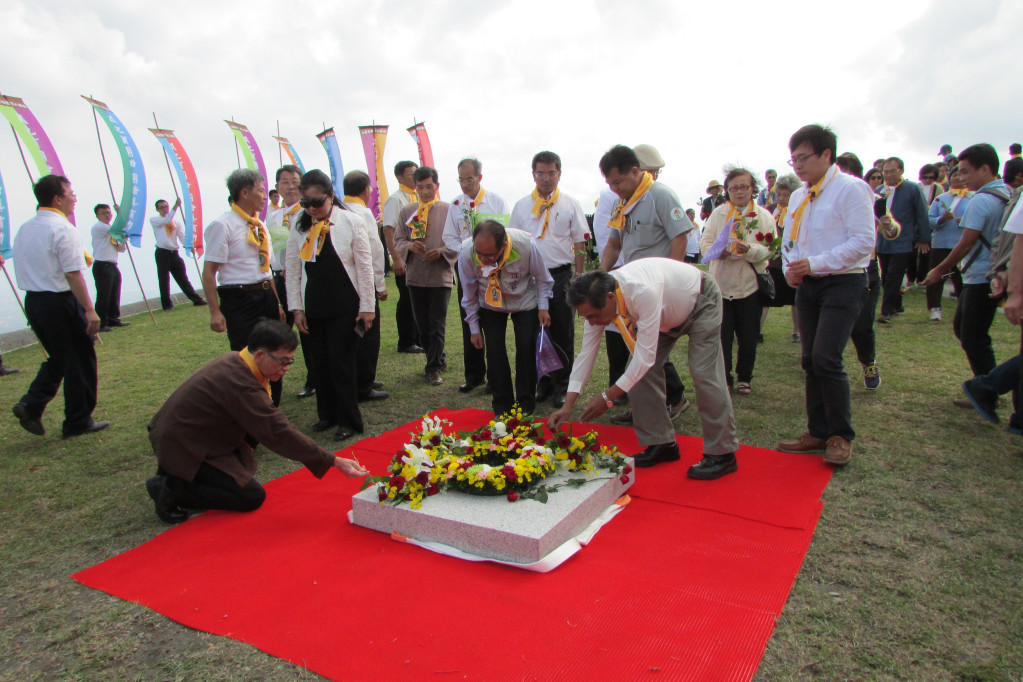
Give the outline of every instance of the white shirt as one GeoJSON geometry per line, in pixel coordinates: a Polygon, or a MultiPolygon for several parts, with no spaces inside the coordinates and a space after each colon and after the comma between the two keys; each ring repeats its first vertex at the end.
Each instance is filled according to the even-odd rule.
{"type": "Polygon", "coordinates": [[[1015,234],[1023,234],[1023,210],[1021,210],[1021,206],[1023,206],[1023,201],[1018,201],[1005,223],[1002,230],[1015,234]]]}
{"type": "Polygon", "coordinates": [[[91,228],[91,236],[94,260],[99,261],[110,262],[116,264],[118,260],[118,254],[123,253],[126,249],[126,244],[115,245],[111,243],[110,234],[110,228],[111,226],[98,220],[91,228]]]}
{"type": "Polygon", "coordinates": [[[513,208],[509,222],[509,227],[520,229],[532,235],[533,240],[540,251],[548,268],[552,269],[575,262],[575,243],[585,241],[589,234],[589,226],[582,208],[577,200],[562,192],[557,202],[550,210],[550,216],[547,233],[543,239],[539,239],[543,226],[544,211],[538,216],[533,215],[534,200],[530,194],[519,200],[513,208]]]}
{"type": "Polygon", "coordinates": [[[272,270],[277,271],[284,270],[287,238],[282,239],[275,235],[275,228],[284,228],[290,231],[290,225],[299,209],[299,203],[275,210],[267,216],[265,223],[271,235],[272,254],[270,261],[272,270]],[[289,216],[287,212],[294,210],[289,216]]]}
{"type": "Polygon", "coordinates": [[[164,216],[155,216],[150,218],[150,223],[154,230],[156,244],[158,248],[162,248],[176,251],[184,243],[185,237],[184,226],[175,220],[176,208],[164,216]],[[168,236],[165,226],[169,224],[173,225],[173,233],[168,236]]]}
{"type": "Polygon", "coordinates": [[[867,183],[839,171],[837,165],[832,165],[827,172],[825,183],[818,197],[808,204],[802,216],[797,243],[789,248],[789,236],[796,225],[794,216],[806,193],[808,185],[796,190],[790,199],[782,253],[784,265],[808,257],[812,275],[834,274],[867,267],[875,240],[874,194],[867,183]]]}
{"type": "MultiPolygon", "coordinates": [[[[654,364],[660,332],[673,329],[683,324],[693,312],[701,290],[702,271],[692,265],[668,258],[648,257],[630,262],[610,273],[618,282],[623,294],[627,310],[637,327],[635,351],[624,372],[615,385],[628,393],[654,364]]],[[[590,377],[605,329],[616,329],[613,321],[608,327],[585,323],[581,350],[575,360],[567,391],[580,393],[590,377]]]]}
{"type": "Polygon", "coordinates": [[[399,219],[398,215],[401,209],[412,202],[399,184],[399,189],[389,196],[384,206],[383,213],[383,226],[396,229],[399,223],[399,219]]]}
{"type": "MultiPolygon", "coordinates": [[[[612,229],[608,224],[614,209],[619,200],[618,195],[610,190],[603,190],[599,195],[593,218],[593,233],[598,255],[602,256],[612,229]]],[[[624,264],[624,257],[621,253],[614,267],[618,267],[624,264]]]]}
{"type": "MultiPolygon", "coordinates": [[[[468,224],[465,214],[471,201],[475,201],[475,197],[469,197],[463,193],[454,198],[451,202],[448,210],[442,238],[444,246],[452,251],[459,252],[463,241],[471,237],[472,231],[468,224]]],[[[508,215],[508,209],[505,200],[498,195],[486,190],[484,196],[474,210],[479,213],[503,215],[508,215]]]]}
{"type": "Polygon", "coordinates": [[[384,248],[378,235],[377,222],[371,210],[366,206],[355,203],[345,202],[343,205],[357,215],[361,217],[372,255],[374,279],[374,288],[379,293],[386,292],[386,285],[384,279],[385,260],[384,248]]]}
{"type": "Polygon", "coordinates": [[[87,270],[81,238],[77,230],[60,211],[40,208],[35,216],[21,226],[12,243],[14,268],[18,287],[24,291],[37,292],[63,292],[71,290],[64,273],[87,270]]]}
{"type": "Polygon", "coordinates": [[[257,245],[248,242],[249,225],[233,210],[229,210],[208,225],[204,232],[205,250],[203,260],[220,264],[217,274],[218,285],[253,284],[272,277],[272,270],[262,271],[259,266],[259,250],[257,245]]]}

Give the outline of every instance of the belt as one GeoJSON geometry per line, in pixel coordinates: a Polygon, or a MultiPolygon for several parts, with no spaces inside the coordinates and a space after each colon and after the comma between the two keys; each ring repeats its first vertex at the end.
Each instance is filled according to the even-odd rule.
{"type": "Polygon", "coordinates": [[[218,293],[232,293],[258,291],[271,289],[271,280],[267,279],[256,283],[248,284],[235,284],[221,285],[217,287],[218,293]]]}
{"type": "Polygon", "coordinates": [[[828,277],[853,274],[865,274],[865,268],[852,268],[844,271],[832,273],[826,273],[818,275],[807,275],[812,279],[822,279],[828,277]]]}
{"type": "Polygon", "coordinates": [[[549,269],[549,273],[551,274],[563,272],[567,269],[571,269],[573,263],[568,263],[549,269]]]}

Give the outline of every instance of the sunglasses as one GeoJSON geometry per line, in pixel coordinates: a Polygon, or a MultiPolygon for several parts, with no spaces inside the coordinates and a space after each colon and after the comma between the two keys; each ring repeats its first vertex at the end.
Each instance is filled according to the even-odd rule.
{"type": "Polygon", "coordinates": [[[301,207],[305,209],[318,209],[331,197],[327,196],[317,198],[301,198],[300,203],[301,207]]]}

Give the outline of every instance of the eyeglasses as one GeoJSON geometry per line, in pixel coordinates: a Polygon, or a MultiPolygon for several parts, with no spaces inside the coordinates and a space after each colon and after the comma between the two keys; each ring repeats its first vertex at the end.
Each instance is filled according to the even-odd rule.
{"type": "Polygon", "coordinates": [[[920,177],[923,180],[929,180],[933,181],[937,179],[935,175],[925,175],[920,177]]]}
{"type": "Polygon", "coordinates": [[[317,198],[301,198],[300,203],[301,207],[307,209],[318,209],[331,197],[327,196],[317,198]]]}
{"type": "Polygon", "coordinates": [[[738,185],[733,185],[728,187],[728,191],[732,191],[743,192],[747,191],[751,189],[751,185],[747,184],[742,184],[738,185]]]}
{"type": "Polygon", "coordinates": [[[459,176],[457,181],[461,184],[471,183],[476,180],[478,176],[463,177],[459,176]]]}
{"type": "Polygon", "coordinates": [[[548,178],[553,179],[560,175],[560,171],[555,170],[550,172],[534,171],[533,174],[534,178],[539,179],[543,179],[548,178]]]}
{"type": "Polygon", "coordinates": [[[798,157],[793,157],[786,162],[792,167],[800,167],[804,165],[810,157],[819,156],[819,153],[812,153],[810,154],[804,154],[798,157]]]}
{"type": "Polygon", "coordinates": [[[275,356],[274,354],[267,351],[267,355],[281,366],[287,367],[291,365],[295,362],[294,358],[290,358],[282,359],[275,356]]]}

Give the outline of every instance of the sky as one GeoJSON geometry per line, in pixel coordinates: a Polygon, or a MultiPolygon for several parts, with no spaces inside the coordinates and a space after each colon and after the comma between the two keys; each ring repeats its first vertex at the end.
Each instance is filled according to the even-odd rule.
{"type": "MultiPolygon", "coordinates": [[[[675,190],[685,206],[695,206],[710,180],[722,181],[726,165],[787,173],[787,139],[799,126],[814,122],[830,125],[839,137],[839,152],[854,151],[866,164],[892,154],[904,158],[910,179],[947,142],[957,151],[978,141],[994,144],[1004,161],[1009,143],[1023,139],[1019,116],[1023,103],[1013,45],[1023,24],[1023,3],[1006,0],[908,0],[880,5],[792,1],[711,3],[591,0],[569,2],[434,0],[372,0],[325,2],[250,0],[244,3],[49,0],[45,3],[6,0],[0,8],[0,93],[23,98],[47,132],[79,199],[75,217],[87,238],[94,204],[111,201],[90,107],[79,95],[90,95],[106,103],[127,127],[144,157],[149,202],[175,196],[160,145],[146,128],[173,128],[197,169],[206,223],[226,208],[225,178],[237,165],[234,139],[224,120],[233,118],[253,131],[271,175],[279,165],[276,131],[293,142],[307,169],[330,167],[315,134],[332,125],[338,137],[345,171],[367,168],[357,127],[372,123],[390,125],[383,167],[419,157],[407,127],[425,121],[446,201],[458,194],[457,160],[472,155],[483,161],[483,186],[511,203],[531,192],[530,159],[539,150],[555,150],[564,161],[560,188],[590,211],[604,184],[596,162],[613,144],[654,144],[667,163],[660,180],[675,190]]],[[[0,132],[0,171],[7,190],[13,229],[32,216],[35,202],[13,135],[0,132]]],[[[158,295],[149,225],[142,248],[133,252],[147,296],[158,295]]],[[[0,333],[26,327],[9,286],[0,280],[0,333]]],[[[115,191],[120,192],[120,167],[113,141],[105,127],[100,133],[115,191]]],[[[123,303],[141,299],[129,262],[122,257],[123,303]]]]}

